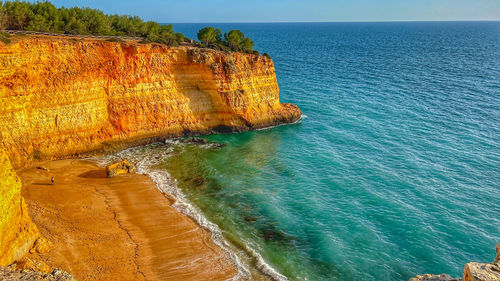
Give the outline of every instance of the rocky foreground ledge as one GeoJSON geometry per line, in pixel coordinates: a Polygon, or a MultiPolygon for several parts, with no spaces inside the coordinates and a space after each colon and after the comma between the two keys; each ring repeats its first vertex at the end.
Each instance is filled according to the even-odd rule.
{"type": "Polygon", "coordinates": [[[0,280],[5,281],[16,281],[20,280],[27,281],[77,281],[74,277],[68,273],[59,269],[56,269],[49,273],[45,273],[31,270],[17,270],[13,267],[0,267],[0,280]]]}
{"type": "Polygon", "coordinates": [[[465,265],[463,274],[463,278],[452,278],[449,274],[434,275],[430,274],[420,275],[414,278],[411,278],[410,281],[500,281],[500,242],[496,247],[497,255],[494,261],[490,263],[486,263],[470,262],[465,265]]]}

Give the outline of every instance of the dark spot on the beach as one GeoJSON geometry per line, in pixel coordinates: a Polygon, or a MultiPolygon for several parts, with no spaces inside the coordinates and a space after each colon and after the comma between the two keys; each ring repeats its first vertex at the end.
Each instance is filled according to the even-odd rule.
{"type": "Polygon", "coordinates": [[[34,150],[33,153],[33,158],[37,160],[42,160],[44,158],[42,152],[39,150],[34,150]]]}

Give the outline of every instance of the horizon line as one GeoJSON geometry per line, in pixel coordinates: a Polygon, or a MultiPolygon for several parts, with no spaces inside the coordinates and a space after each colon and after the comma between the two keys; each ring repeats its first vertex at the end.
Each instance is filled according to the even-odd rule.
{"type": "Polygon", "coordinates": [[[420,22],[424,23],[427,22],[431,23],[432,22],[500,22],[500,19],[473,19],[467,20],[468,19],[464,20],[370,20],[348,21],[257,21],[253,22],[249,21],[239,22],[226,21],[222,22],[167,22],[170,24],[262,24],[285,23],[395,23],[402,22],[400,23],[420,22]]]}

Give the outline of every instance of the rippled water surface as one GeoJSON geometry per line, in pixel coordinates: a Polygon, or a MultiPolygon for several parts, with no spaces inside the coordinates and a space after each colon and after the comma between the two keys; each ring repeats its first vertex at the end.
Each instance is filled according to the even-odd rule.
{"type": "MultiPolygon", "coordinates": [[[[465,263],[472,260],[488,262],[494,258],[494,247],[500,240],[500,22],[457,23],[340,23],[318,24],[213,24],[225,30],[241,29],[255,41],[257,50],[269,53],[275,62],[282,101],[297,104],[307,117],[300,123],[266,130],[233,135],[207,136],[208,141],[225,144],[222,148],[193,145],[175,146],[162,165],[177,181],[177,185],[210,221],[218,225],[227,239],[242,248],[253,249],[278,272],[292,280],[404,280],[421,273],[447,273],[459,277],[465,263]]],[[[177,23],[173,28],[193,38],[202,25],[177,23]]]]}

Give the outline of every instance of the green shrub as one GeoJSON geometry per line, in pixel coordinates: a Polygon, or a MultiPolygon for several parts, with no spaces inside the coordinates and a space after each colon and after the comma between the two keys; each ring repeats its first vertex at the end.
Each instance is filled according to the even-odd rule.
{"type": "Polygon", "coordinates": [[[175,35],[177,42],[181,43],[185,41],[186,38],[185,38],[184,34],[180,33],[176,33],[175,35]]]}
{"type": "Polygon", "coordinates": [[[184,35],[173,31],[172,25],[164,25],[151,21],[145,22],[137,16],[115,15],[108,15],[97,9],[72,7],[74,8],[57,8],[48,1],[40,2],[12,1],[4,2],[0,1],[0,29],[23,30],[82,35],[117,36],[142,37],[152,42],[162,43],[173,46],[177,45],[184,40],[184,35]]]}
{"type": "Polygon", "coordinates": [[[201,43],[207,46],[211,45],[217,42],[218,34],[220,34],[221,33],[219,29],[219,33],[215,28],[211,27],[206,27],[199,30],[197,36],[201,43]]]}
{"type": "Polygon", "coordinates": [[[258,54],[258,52],[253,49],[254,43],[249,37],[245,37],[244,33],[239,30],[232,30],[222,35],[221,30],[208,26],[210,27],[205,27],[199,30],[198,34],[198,38],[203,46],[211,48],[216,50],[227,51],[232,51],[243,52],[253,54],[258,54]]]}

